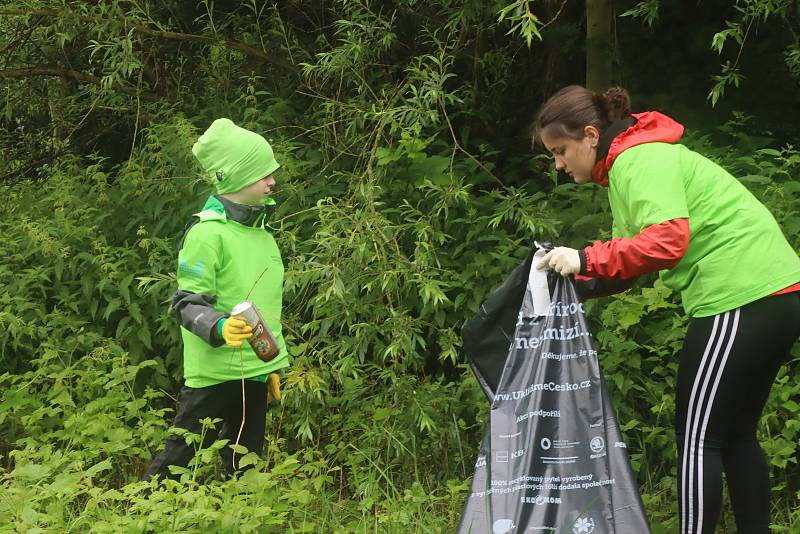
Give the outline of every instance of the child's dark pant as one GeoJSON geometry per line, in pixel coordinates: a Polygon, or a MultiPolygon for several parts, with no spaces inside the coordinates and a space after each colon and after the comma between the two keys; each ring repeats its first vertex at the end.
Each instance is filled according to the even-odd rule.
{"type": "MultiPolygon", "coordinates": [[[[203,433],[201,420],[205,418],[222,419],[221,423],[216,423],[216,429],[208,428],[202,446],[208,448],[216,439],[227,439],[232,446],[236,441],[242,420],[242,381],[236,380],[201,388],[182,387],[180,394],[178,411],[174,423],[175,427],[185,429],[197,435],[203,433]]],[[[267,408],[267,384],[252,380],[244,380],[245,414],[245,424],[238,444],[260,455],[263,449],[265,434],[265,419],[267,408]]],[[[200,444],[187,445],[184,437],[172,434],[167,437],[164,450],[154,458],[143,478],[145,481],[155,475],[165,478],[178,478],[169,472],[169,465],[186,467],[200,444]]],[[[230,474],[239,468],[238,463],[243,454],[237,453],[234,461],[232,448],[226,446],[220,450],[223,466],[226,473],[230,474]]]]}

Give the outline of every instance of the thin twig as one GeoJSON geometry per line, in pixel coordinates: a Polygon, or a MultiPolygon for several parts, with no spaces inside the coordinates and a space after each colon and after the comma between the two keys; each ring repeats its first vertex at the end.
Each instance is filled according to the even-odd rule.
{"type": "Polygon", "coordinates": [[[560,15],[567,2],[567,0],[563,0],[563,1],[556,14],[546,23],[542,25],[539,29],[540,31],[545,28],[552,24],[560,15]]]}
{"type": "Polygon", "coordinates": [[[751,18],[741,42],[739,50],[735,61],[733,66],[731,70],[735,69],[739,62],[743,51],[744,45],[747,39],[749,32],[755,18],[751,18]]]}
{"type": "Polygon", "coordinates": [[[234,446],[232,449],[232,462],[231,467],[235,472],[235,464],[236,448],[238,447],[245,423],[246,409],[245,380],[244,374],[243,355],[243,349],[240,347],[238,351],[240,356],[241,377],[242,399],[242,417],[240,426],[234,446]]]}
{"type": "MultiPolygon", "coordinates": [[[[454,149],[453,156],[456,149],[471,159],[485,172],[495,180],[500,186],[504,186],[503,182],[480,162],[476,157],[462,147],[457,138],[443,102],[439,98],[439,104],[449,128],[450,133],[454,144],[454,149]]],[[[453,157],[451,157],[451,175],[452,173],[452,167],[453,157]]]]}
{"type": "Polygon", "coordinates": [[[312,211],[315,211],[321,209],[317,206],[314,207],[294,212],[282,218],[272,222],[270,224],[276,225],[288,219],[298,215],[312,211]]]}

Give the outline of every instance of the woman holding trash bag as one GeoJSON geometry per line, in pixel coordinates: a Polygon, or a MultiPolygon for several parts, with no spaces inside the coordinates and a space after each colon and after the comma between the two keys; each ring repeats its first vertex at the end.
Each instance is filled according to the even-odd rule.
{"type": "Polygon", "coordinates": [[[756,436],[757,425],[772,384],[800,333],[800,259],[786,240],[774,217],[742,184],[717,164],[677,143],[684,127],[658,111],[630,114],[630,97],[625,89],[616,86],[601,94],[576,85],[557,91],[538,111],[532,136],[554,156],[556,169],[567,173],[579,184],[594,182],[607,187],[613,218],[612,239],[578,250],[557,246],[537,264],[598,287],[606,285],[606,294],[627,288],[637,275],[658,271],[664,284],[680,294],[690,321],[680,358],[676,396],[676,434],[679,457],[678,479],[681,534],[712,534],[721,508],[722,477],[725,473],[738,531],[749,534],[769,533],[770,491],[768,464],[756,436]]]}

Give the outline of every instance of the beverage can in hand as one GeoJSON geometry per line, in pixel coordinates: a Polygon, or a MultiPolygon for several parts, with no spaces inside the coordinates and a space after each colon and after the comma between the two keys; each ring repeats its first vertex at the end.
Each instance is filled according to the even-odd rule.
{"type": "Polygon", "coordinates": [[[248,340],[255,353],[261,360],[266,362],[270,361],[279,354],[280,350],[278,343],[276,339],[254,304],[250,301],[243,301],[235,306],[231,311],[231,316],[241,317],[253,330],[253,334],[248,340]]]}

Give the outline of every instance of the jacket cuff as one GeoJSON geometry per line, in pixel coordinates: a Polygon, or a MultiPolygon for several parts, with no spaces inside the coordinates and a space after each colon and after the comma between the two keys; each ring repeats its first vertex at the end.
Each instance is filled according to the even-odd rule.
{"type": "Polygon", "coordinates": [[[229,314],[224,314],[216,323],[215,327],[212,330],[212,337],[211,335],[212,346],[219,346],[225,343],[224,337],[222,333],[222,328],[224,321],[228,318],[229,314]]]}
{"type": "Polygon", "coordinates": [[[586,275],[587,270],[587,259],[585,249],[579,249],[578,251],[580,262],[580,267],[579,274],[584,275],[586,275]]]}
{"type": "Polygon", "coordinates": [[[623,292],[629,289],[634,285],[636,278],[622,280],[581,276],[575,279],[575,288],[578,296],[581,301],[591,299],[604,297],[623,292]]]}

